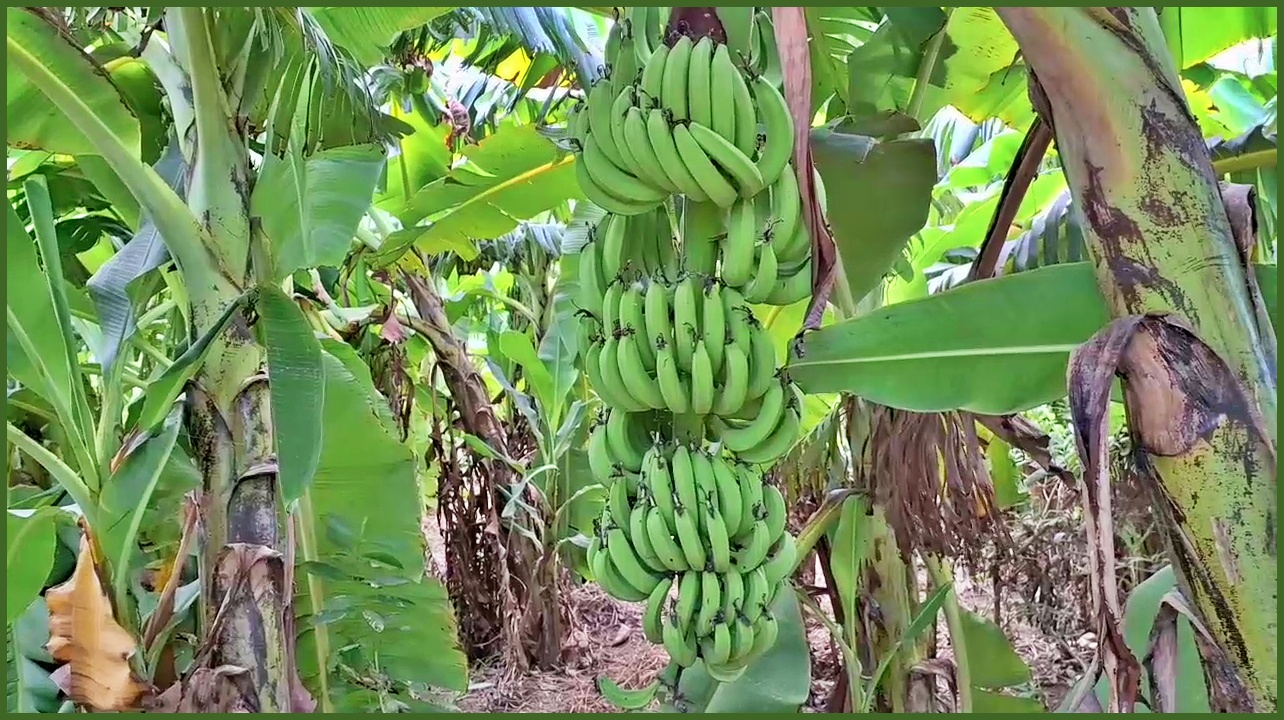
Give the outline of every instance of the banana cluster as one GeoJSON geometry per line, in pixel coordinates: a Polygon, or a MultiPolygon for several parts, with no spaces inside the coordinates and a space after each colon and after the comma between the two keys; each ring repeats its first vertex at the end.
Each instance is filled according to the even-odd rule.
{"type": "Polygon", "coordinates": [[[786,505],[780,490],[764,483],[763,470],[783,458],[800,436],[804,396],[780,368],[775,342],[755,314],[753,305],[791,305],[812,292],[811,238],[792,161],[794,123],[779,90],[720,42],[673,33],[662,43],[660,8],[633,8],[613,27],[607,45],[608,76],[594,85],[569,124],[579,149],[576,166],[584,196],[606,211],[579,254],[579,342],[588,380],[606,408],[588,436],[590,470],[609,494],[587,553],[591,574],[606,592],[621,600],[646,603],[643,632],[684,668],[701,660],[712,677],[727,683],[776,641],[777,624],[769,608],[798,561],[796,540],[786,529],[786,505]]]}
{"type": "Polygon", "coordinates": [[[701,657],[712,676],[723,681],[737,678],[751,660],[774,644],[777,628],[770,606],[797,561],[796,539],[786,531],[786,504],[778,488],[765,484],[754,466],[681,442],[656,442],[642,454],[628,421],[613,413],[592,431],[589,459],[595,473],[610,477],[608,498],[588,551],[589,565],[602,588],[618,599],[645,603],[643,630],[648,640],[664,646],[675,662],[685,668],[701,657]],[[613,452],[621,444],[622,455],[613,452]]]}
{"type": "Polygon", "coordinates": [[[794,139],[794,124],[781,90],[760,74],[747,75],[734,61],[727,46],[706,37],[695,40],[684,34],[669,46],[648,30],[659,26],[650,20],[659,8],[636,8],[613,26],[608,44],[609,77],[590,88],[585,109],[572,115],[571,130],[582,150],[577,169],[581,186],[589,200],[611,212],[623,215],[641,214],[658,206],[671,195],[680,194],[696,202],[708,202],[727,210],[741,200],[750,199],[775,183],[789,165],[794,139]]]}

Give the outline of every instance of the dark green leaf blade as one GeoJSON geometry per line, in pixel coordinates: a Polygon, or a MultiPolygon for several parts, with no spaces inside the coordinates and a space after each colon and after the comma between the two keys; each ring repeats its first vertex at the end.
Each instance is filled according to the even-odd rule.
{"type": "Polygon", "coordinates": [[[79,154],[98,155],[98,150],[48,98],[42,90],[17,69],[12,60],[13,53],[24,53],[38,59],[97,115],[121,142],[134,153],[139,153],[141,135],[139,122],[104,71],[31,8],[11,7],[7,9],[8,52],[11,59],[7,73],[7,138],[10,146],[74,155],[79,154]]]}
{"type": "Polygon", "coordinates": [[[963,285],[933,296],[885,307],[805,335],[803,357],[793,358],[788,367],[791,376],[807,393],[848,392],[885,405],[920,412],[936,412],[957,409],[989,414],[1018,412],[1064,396],[1068,354],[1108,322],[1107,312],[1089,263],[1072,263],[963,285]]]}
{"type": "Polygon", "coordinates": [[[859,302],[887,273],[907,242],[927,221],[932,189],[937,181],[935,149],[931,140],[914,139],[879,142],[867,137],[843,134],[826,129],[812,130],[811,145],[817,168],[824,182],[828,206],[828,216],[853,302],[859,302]]]}
{"type": "Polygon", "coordinates": [[[263,325],[268,366],[272,416],[278,465],[278,478],[283,501],[288,504],[300,498],[313,480],[322,453],[323,411],[326,387],[320,343],[295,301],[273,285],[260,288],[257,306],[263,325]]]}
{"type": "Polygon", "coordinates": [[[19,617],[7,627],[7,641],[8,679],[7,688],[7,708],[10,713],[55,713],[59,711],[59,689],[47,670],[40,663],[52,664],[53,660],[44,647],[49,638],[48,621],[48,611],[44,599],[40,597],[19,610],[19,617]]]}
{"type": "Polygon", "coordinates": [[[10,510],[7,516],[6,541],[6,624],[12,623],[39,596],[53,566],[56,535],[53,511],[42,510],[20,514],[10,510]]]}

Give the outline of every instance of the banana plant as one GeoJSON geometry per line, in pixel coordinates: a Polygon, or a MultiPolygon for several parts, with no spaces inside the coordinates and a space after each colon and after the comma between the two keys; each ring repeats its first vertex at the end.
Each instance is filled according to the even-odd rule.
{"type": "MultiPolygon", "coordinates": [[[[89,181],[117,207],[137,237],[116,254],[118,275],[101,278],[99,335],[75,323],[67,293],[61,289],[59,237],[38,178],[27,183],[25,197],[35,243],[9,208],[11,376],[53,406],[65,441],[58,456],[10,424],[9,440],[40,463],[79,507],[110,584],[120,624],[137,628],[133,545],[147,498],[181,433],[199,471],[202,538],[198,552],[202,655],[157,702],[182,702],[205,667],[244,667],[254,682],[239,686],[237,705],[261,711],[407,705],[405,689],[429,684],[463,689],[465,672],[445,594],[424,575],[418,479],[414,457],[369,408],[386,401],[347,363],[344,349],[316,334],[315,309],[292,293],[299,272],[343,261],[386,162],[385,140],[409,129],[376,109],[356,77],[401,30],[421,24],[443,10],[156,8],[147,20],[126,9],[103,31],[109,40],[134,45],[127,69],[145,82],[125,83],[73,43],[68,20],[47,9],[7,10],[11,118],[19,97],[30,120],[9,130],[10,144],[73,157],[89,181]],[[138,300],[124,286],[170,261],[163,286],[176,321],[165,331],[179,357],[155,357],[159,369],[129,398],[118,392],[133,363],[94,344],[142,337],[123,317],[138,300]],[[168,135],[183,170],[178,189],[165,181],[153,151],[168,135]],[[103,383],[85,383],[73,340],[82,337],[102,369],[103,383]],[[442,647],[426,672],[418,650],[427,644],[442,647]],[[100,387],[97,423],[86,387],[100,387]],[[365,437],[362,449],[324,438],[365,437]]],[[[154,668],[135,667],[149,681],[154,668]]]]}

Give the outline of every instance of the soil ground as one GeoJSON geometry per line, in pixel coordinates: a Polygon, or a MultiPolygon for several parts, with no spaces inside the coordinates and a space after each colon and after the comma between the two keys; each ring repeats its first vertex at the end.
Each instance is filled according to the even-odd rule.
{"type": "MultiPolygon", "coordinates": [[[[536,673],[506,681],[505,667],[479,666],[471,670],[469,691],[457,702],[463,712],[567,712],[586,713],[619,712],[602,699],[595,686],[595,677],[605,674],[625,688],[646,685],[669,660],[663,649],[647,642],[641,632],[641,606],[612,599],[591,583],[574,588],[570,599],[577,615],[579,653],[574,667],[555,672],[536,673]]],[[[1034,691],[1053,709],[1087,662],[1090,649],[1077,638],[1053,637],[1019,620],[1009,620],[1006,608],[1003,629],[1032,671],[1034,691]]],[[[834,648],[824,627],[807,617],[808,635],[812,651],[812,692],[803,711],[822,710],[839,671],[834,648]]],[[[993,594],[989,581],[976,581],[959,572],[955,584],[962,606],[992,618],[993,594]]],[[[434,521],[425,528],[437,568],[443,567],[444,555],[434,521]]],[[[951,657],[948,635],[943,623],[939,623],[938,656],[951,657]]]]}

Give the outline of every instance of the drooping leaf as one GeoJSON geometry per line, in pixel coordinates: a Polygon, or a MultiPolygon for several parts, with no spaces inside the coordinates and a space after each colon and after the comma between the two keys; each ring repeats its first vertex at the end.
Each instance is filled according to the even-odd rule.
{"type": "MultiPolygon", "coordinates": [[[[169,253],[153,221],[144,212],[138,233],[89,279],[86,286],[94,302],[99,324],[103,332],[102,354],[99,358],[105,373],[111,368],[121,345],[128,340],[135,330],[135,315],[128,289],[136,280],[169,260],[169,253]]],[[[185,166],[179,144],[172,142],[155,167],[159,175],[180,195],[185,195],[185,166]]],[[[110,168],[104,167],[102,171],[116,177],[110,168]]],[[[88,156],[101,163],[100,157],[88,156]]]]}
{"type": "Polygon", "coordinates": [[[15,53],[37,59],[65,86],[78,97],[99,117],[122,144],[137,155],[140,145],[139,122],[104,71],[40,15],[43,10],[13,7],[6,10],[9,65],[7,71],[7,138],[9,145],[29,149],[39,149],[62,154],[98,154],[98,150],[68,117],[59,110],[41,89],[15,66],[15,53]]]}
{"type": "Polygon", "coordinates": [[[70,683],[69,694],[73,700],[99,711],[127,709],[146,689],[134,676],[129,661],[136,649],[135,639],[114,619],[112,607],[95,571],[89,539],[83,536],[75,570],[68,581],[46,592],[45,598],[48,605],[50,636],[47,648],[52,657],[70,665],[70,683]]]}
{"type": "Polygon", "coordinates": [[[53,664],[53,659],[43,647],[49,638],[48,621],[48,611],[44,598],[38,597],[17,611],[16,621],[10,621],[7,626],[7,658],[8,662],[7,707],[9,713],[54,713],[59,711],[59,690],[50,673],[42,664],[53,664]]]}
{"type": "Polygon", "coordinates": [[[931,141],[916,139],[881,142],[865,137],[841,134],[827,129],[812,130],[811,145],[817,168],[824,182],[828,205],[827,212],[853,303],[859,302],[886,274],[912,235],[922,228],[927,219],[932,187],[936,184],[935,153],[931,141]]]}
{"type": "Polygon", "coordinates": [[[300,503],[298,562],[319,562],[338,568],[350,578],[338,581],[300,573],[295,600],[301,616],[298,658],[301,676],[311,692],[319,698],[343,695],[323,692],[344,682],[333,663],[342,656],[347,666],[374,669],[399,680],[462,691],[467,687],[466,661],[458,646],[453,612],[443,587],[431,578],[423,577],[425,541],[421,528],[423,506],[414,453],[386,428],[371,403],[368,389],[333,354],[322,355],[326,385],[322,413],[327,438],[314,479],[300,503]],[[398,567],[372,570],[369,561],[360,558],[378,552],[398,567]]]}
{"type": "Polygon", "coordinates": [[[849,392],[888,406],[921,412],[963,409],[992,415],[1018,412],[1064,396],[1066,369],[1070,352],[1108,322],[1108,315],[1089,263],[1056,266],[968,284],[937,295],[889,306],[809,333],[804,339],[804,355],[789,362],[789,374],[805,392],[849,392]]]}
{"type": "Polygon", "coordinates": [[[1277,34],[1277,13],[1273,7],[1218,7],[1174,7],[1157,9],[1170,47],[1180,49],[1180,69],[1184,69],[1205,61],[1247,39],[1268,37],[1277,34]],[[1171,13],[1177,15],[1176,22],[1167,16],[1171,13]]]}
{"type": "Polygon", "coordinates": [[[573,156],[564,154],[532,125],[504,126],[474,146],[467,147],[464,152],[470,163],[455,169],[447,176],[425,186],[414,195],[401,216],[405,229],[394,233],[387,241],[389,245],[407,247],[412,243],[431,255],[450,249],[467,260],[476,256],[475,241],[497,238],[515,229],[519,221],[529,219],[562,203],[582,196],[575,176],[573,156]],[[430,221],[427,226],[413,226],[424,218],[430,221]]]}
{"type": "Polygon", "coordinates": [[[989,619],[970,611],[961,609],[961,623],[965,640],[967,657],[971,674],[971,682],[975,689],[997,689],[1006,688],[1029,682],[1031,675],[1029,668],[1016,652],[1002,630],[989,619]]]}
{"type": "Polygon", "coordinates": [[[260,288],[257,306],[263,326],[267,357],[273,426],[278,466],[278,478],[283,500],[287,505],[301,497],[312,480],[322,454],[324,397],[326,389],[321,347],[311,327],[294,301],[273,285],[260,288]]]}
{"type": "Polygon", "coordinates": [[[7,515],[6,542],[6,624],[13,623],[38,596],[48,578],[53,564],[56,539],[54,519],[52,512],[44,510],[22,515],[10,510],[7,515]]]}
{"type": "Polygon", "coordinates": [[[402,113],[395,103],[392,115],[414,127],[414,134],[398,139],[399,151],[397,155],[390,157],[386,165],[386,188],[375,197],[375,205],[381,209],[396,215],[400,215],[415,192],[426,185],[448,174],[452,157],[445,140],[450,128],[448,124],[432,125],[418,112],[402,113]]]}
{"type": "Polygon", "coordinates": [[[347,253],[361,218],[369,207],[385,160],[384,149],[371,145],[326,148],[304,159],[292,145],[285,158],[267,162],[255,185],[250,211],[262,218],[263,226],[275,249],[277,277],[284,277],[301,268],[340,265],[347,253]]]}
{"type": "Polygon", "coordinates": [[[854,618],[860,590],[860,581],[865,564],[869,558],[872,537],[870,525],[866,520],[867,500],[863,496],[851,495],[843,501],[838,522],[832,534],[829,566],[833,576],[835,588],[842,603],[843,618],[854,618]]]}
{"type": "MultiPolygon", "coordinates": [[[[37,225],[37,242],[28,236],[12,205],[7,205],[7,348],[8,372],[20,382],[48,400],[58,413],[63,429],[79,438],[72,445],[73,453],[78,445],[82,448],[93,435],[92,422],[84,394],[81,371],[70,343],[74,342],[55,239],[50,237],[52,221],[42,177],[36,176],[24,183],[37,225]],[[37,261],[37,243],[41,248],[37,261]]],[[[77,457],[77,463],[89,463],[89,457],[77,457]]]]}
{"type": "Polygon", "coordinates": [[[312,13],[330,41],[350,52],[356,60],[366,65],[374,65],[383,58],[391,43],[398,33],[422,26],[453,9],[452,7],[329,7],[313,9],[312,13]]]}
{"type": "Polygon", "coordinates": [[[100,501],[101,528],[99,541],[110,563],[114,597],[121,603],[131,582],[132,562],[137,551],[137,541],[144,516],[151,505],[154,492],[169,461],[182,425],[182,415],[176,407],[169,415],[159,432],[135,447],[119,464],[106,483],[100,501]]]}

